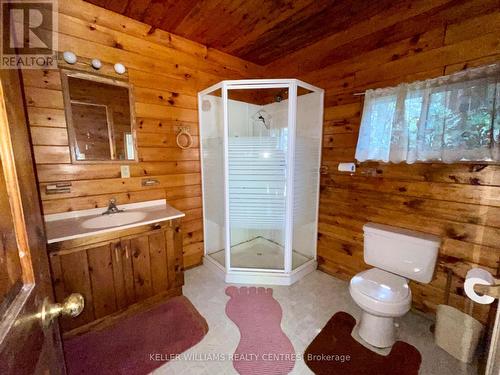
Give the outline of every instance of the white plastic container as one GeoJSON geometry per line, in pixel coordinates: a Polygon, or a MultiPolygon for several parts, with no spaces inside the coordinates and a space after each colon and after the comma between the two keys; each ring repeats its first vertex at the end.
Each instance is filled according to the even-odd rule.
{"type": "Polygon", "coordinates": [[[468,363],[472,362],[474,356],[483,331],[484,327],[481,323],[469,315],[453,307],[445,305],[438,305],[436,313],[435,343],[454,357],[463,362],[468,363]]]}

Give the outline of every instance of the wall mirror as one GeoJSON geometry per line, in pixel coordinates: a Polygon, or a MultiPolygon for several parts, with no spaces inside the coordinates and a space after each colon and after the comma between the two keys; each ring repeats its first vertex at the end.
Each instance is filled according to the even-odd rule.
{"type": "Polygon", "coordinates": [[[112,162],[124,162],[137,161],[137,154],[135,126],[134,103],[132,89],[129,83],[114,79],[81,72],[62,70],[61,73],[66,119],[73,163],[112,162]]]}

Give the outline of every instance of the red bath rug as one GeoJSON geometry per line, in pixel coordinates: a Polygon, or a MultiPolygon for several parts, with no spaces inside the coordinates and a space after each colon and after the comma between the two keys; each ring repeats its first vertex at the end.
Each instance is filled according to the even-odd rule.
{"type": "Polygon", "coordinates": [[[304,359],[309,368],[317,375],[357,374],[370,375],[417,375],[421,364],[421,356],[418,350],[411,345],[400,341],[395,342],[388,356],[380,355],[370,350],[354,339],[351,335],[352,330],[355,326],[356,320],[350,315],[344,312],[337,312],[329,321],[304,352],[304,359]]]}
{"type": "Polygon", "coordinates": [[[174,356],[180,354],[201,341],[208,331],[208,324],[186,297],[180,296],[171,299],[161,305],[149,310],[136,314],[100,331],[91,332],[65,341],[64,348],[68,371],[68,375],[83,374],[99,375],[104,374],[116,374],[139,375],[147,374],[159,367],[174,356]]]}
{"type": "Polygon", "coordinates": [[[246,375],[282,375],[287,374],[293,369],[295,361],[295,353],[292,344],[281,328],[282,310],[279,304],[272,296],[273,290],[269,288],[242,287],[238,288],[231,286],[226,289],[226,294],[231,297],[226,306],[226,314],[239,328],[241,338],[234,354],[233,365],[239,374],[246,375]]]}

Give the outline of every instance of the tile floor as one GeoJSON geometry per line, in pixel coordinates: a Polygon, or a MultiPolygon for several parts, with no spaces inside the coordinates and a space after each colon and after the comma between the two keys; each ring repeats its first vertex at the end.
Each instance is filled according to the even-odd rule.
{"type": "MultiPolygon", "coordinates": [[[[231,361],[209,360],[221,354],[226,356],[233,353],[239,341],[239,332],[237,327],[225,314],[225,306],[229,297],[225,295],[224,289],[228,286],[216,272],[206,266],[201,266],[185,272],[184,293],[192,302],[208,322],[209,332],[201,342],[183,354],[185,358],[191,358],[196,360],[176,359],[155,370],[153,374],[195,375],[200,374],[212,375],[235,374],[231,361]]],[[[335,312],[342,310],[348,312],[359,320],[360,310],[350,297],[347,283],[316,270],[292,286],[273,286],[274,296],[280,303],[283,310],[282,328],[291,340],[297,353],[303,353],[306,347],[335,312]]],[[[413,345],[421,352],[423,359],[420,373],[426,375],[438,374],[443,375],[476,374],[475,366],[463,365],[434,344],[429,328],[432,322],[419,314],[411,312],[399,320],[400,326],[398,333],[400,339],[413,345]]],[[[312,374],[303,361],[298,360],[291,374],[312,374]]]]}

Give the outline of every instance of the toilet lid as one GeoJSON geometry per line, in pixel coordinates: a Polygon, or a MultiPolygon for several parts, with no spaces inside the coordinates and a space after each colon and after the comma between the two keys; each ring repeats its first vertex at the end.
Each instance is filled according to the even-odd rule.
{"type": "Polygon", "coordinates": [[[379,301],[388,302],[399,302],[407,298],[409,294],[409,287],[406,279],[400,276],[375,268],[357,274],[351,280],[351,287],[364,294],[379,301]]]}

